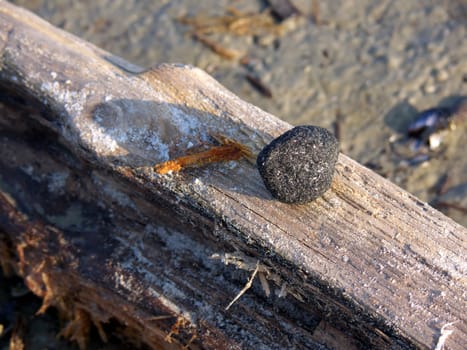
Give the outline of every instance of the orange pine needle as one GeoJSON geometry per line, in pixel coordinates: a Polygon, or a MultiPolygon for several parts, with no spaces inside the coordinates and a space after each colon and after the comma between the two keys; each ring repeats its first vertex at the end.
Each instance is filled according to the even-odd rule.
{"type": "Polygon", "coordinates": [[[197,167],[216,162],[222,162],[234,160],[239,160],[242,158],[247,158],[252,159],[252,154],[249,148],[237,142],[222,135],[214,135],[213,137],[222,144],[219,146],[215,146],[205,151],[185,156],[154,165],[154,170],[160,175],[166,174],[170,172],[177,172],[186,167],[197,167]]]}

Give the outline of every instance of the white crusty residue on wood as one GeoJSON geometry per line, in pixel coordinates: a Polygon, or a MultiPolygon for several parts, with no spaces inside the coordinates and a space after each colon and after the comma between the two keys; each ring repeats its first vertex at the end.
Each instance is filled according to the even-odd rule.
{"type": "Polygon", "coordinates": [[[443,325],[440,331],[440,336],[438,339],[438,341],[434,350],[442,350],[444,349],[444,345],[447,339],[454,331],[454,329],[447,329],[447,328],[452,326],[453,325],[459,321],[455,321],[453,322],[448,323],[444,325],[443,325]]]}

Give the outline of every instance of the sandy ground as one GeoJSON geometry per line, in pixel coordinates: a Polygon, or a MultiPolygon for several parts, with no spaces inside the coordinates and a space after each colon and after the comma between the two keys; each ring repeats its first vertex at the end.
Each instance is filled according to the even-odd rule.
{"type": "MultiPolygon", "coordinates": [[[[371,168],[425,201],[429,202],[463,225],[467,226],[467,160],[463,149],[467,140],[467,116],[457,124],[457,129],[443,132],[441,147],[428,152],[428,160],[411,165],[416,153],[405,139],[407,125],[417,117],[417,112],[436,106],[451,106],[467,94],[467,2],[460,0],[426,0],[416,1],[394,0],[340,0],[318,1],[292,1],[303,15],[282,22],[280,30],[272,26],[261,27],[258,23],[243,35],[217,27],[207,37],[225,49],[234,50],[237,57],[227,60],[193,38],[191,27],[176,20],[184,17],[204,19],[226,15],[230,6],[242,13],[259,13],[267,7],[264,1],[245,1],[207,0],[200,2],[184,0],[167,1],[107,0],[98,1],[18,0],[12,2],[30,9],[50,22],[136,64],[147,67],[163,62],[191,64],[203,68],[240,97],[295,125],[312,124],[326,127],[335,132],[339,138],[342,152],[371,168]],[[260,79],[271,95],[262,93],[246,79],[246,74],[260,79]]],[[[47,348],[65,348],[62,342],[47,348]]],[[[6,349],[5,343],[0,338],[0,345],[6,349]]]]}

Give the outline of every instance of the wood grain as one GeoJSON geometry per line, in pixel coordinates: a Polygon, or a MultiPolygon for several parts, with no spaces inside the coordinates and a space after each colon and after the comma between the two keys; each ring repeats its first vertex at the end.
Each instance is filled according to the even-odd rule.
{"type": "MultiPolygon", "coordinates": [[[[324,196],[307,205],[288,205],[272,199],[253,164],[246,161],[215,164],[170,175],[156,175],[152,165],[186,153],[192,146],[209,144],[211,133],[223,134],[249,147],[254,153],[292,126],[239,99],[202,70],[188,66],[164,64],[145,71],[52,26],[28,12],[0,0],[0,87],[5,100],[1,115],[1,197],[0,231],[13,257],[11,263],[38,295],[58,294],[75,304],[69,318],[84,309],[97,324],[115,318],[128,324],[148,345],[159,346],[164,339],[201,348],[313,348],[334,347],[323,333],[332,334],[348,347],[399,348],[434,348],[446,323],[456,322],[446,344],[451,349],[464,349],[467,332],[466,315],[466,229],[385,179],[341,153],[331,189],[324,196]],[[244,285],[258,262],[272,292],[268,297],[258,281],[228,311],[223,310],[244,285]],[[64,283],[46,287],[68,275],[79,288],[72,293],[64,283]],[[63,175],[60,185],[52,186],[56,173],[63,175]],[[184,331],[171,332],[175,326],[184,331]]],[[[60,308],[61,298],[49,298],[48,303],[60,308]]]]}

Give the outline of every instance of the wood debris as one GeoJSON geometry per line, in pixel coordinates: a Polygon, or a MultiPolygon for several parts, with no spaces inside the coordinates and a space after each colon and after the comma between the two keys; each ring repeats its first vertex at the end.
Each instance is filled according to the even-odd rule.
{"type": "Polygon", "coordinates": [[[247,73],[245,76],[246,80],[260,93],[264,96],[268,98],[272,98],[272,96],[273,96],[271,91],[259,78],[254,76],[254,75],[247,73]]]}
{"type": "Polygon", "coordinates": [[[281,36],[287,32],[290,28],[290,23],[286,22],[277,23],[272,14],[271,8],[259,13],[243,13],[234,8],[229,8],[226,15],[209,17],[204,15],[192,17],[182,17],[178,18],[179,22],[191,27],[190,33],[201,43],[223,58],[231,60],[243,57],[245,53],[235,49],[227,48],[218,43],[209,37],[216,34],[225,34],[237,36],[272,35],[277,36],[281,36]]]}
{"type": "Polygon", "coordinates": [[[226,48],[212,40],[203,34],[198,32],[196,32],[192,34],[196,39],[210,49],[215,53],[224,58],[230,60],[236,59],[243,56],[245,54],[240,51],[234,49],[226,48]]]}
{"type": "Polygon", "coordinates": [[[189,154],[184,156],[154,165],[154,169],[160,176],[172,172],[177,172],[188,167],[198,167],[217,162],[222,162],[234,160],[235,161],[245,158],[251,160],[255,159],[254,158],[251,151],[248,147],[229,138],[223,135],[211,135],[221,145],[212,147],[205,151],[193,154],[189,154]]]}
{"type": "Polygon", "coordinates": [[[178,18],[179,22],[191,27],[193,33],[208,35],[222,33],[238,36],[247,36],[265,34],[271,34],[281,36],[287,31],[288,26],[282,23],[277,23],[272,15],[270,10],[268,9],[260,13],[252,13],[254,14],[243,13],[233,8],[230,8],[227,15],[208,17],[203,15],[192,17],[184,17],[178,18]]]}
{"type": "Polygon", "coordinates": [[[252,273],[249,279],[245,285],[242,289],[226,307],[225,309],[226,311],[229,310],[232,305],[251,287],[255,277],[258,272],[259,268],[259,261],[258,261],[255,269],[252,273]]]}

